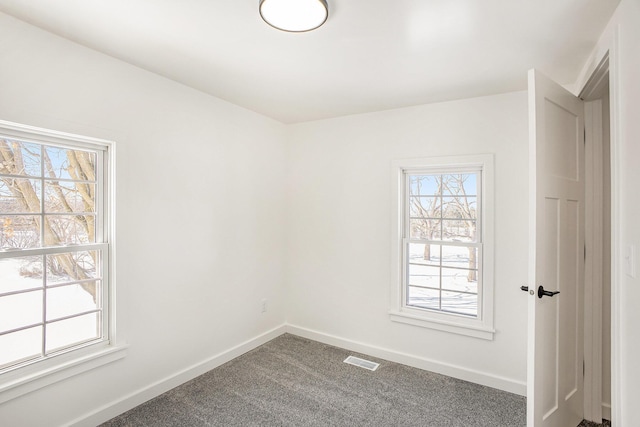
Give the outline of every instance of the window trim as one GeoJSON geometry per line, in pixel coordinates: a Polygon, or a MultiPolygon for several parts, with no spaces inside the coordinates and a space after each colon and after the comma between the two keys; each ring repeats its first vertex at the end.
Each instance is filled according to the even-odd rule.
{"type": "MultiPolygon", "coordinates": [[[[125,357],[127,345],[116,337],[115,306],[115,173],[115,141],[83,136],[0,120],[0,136],[38,144],[53,145],[66,148],[85,149],[102,152],[102,167],[98,169],[103,176],[96,176],[96,182],[101,181],[103,185],[101,200],[96,201],[96,210],[101,209],[103,213],[101,228],[96,230],[96,243],[88,245],[103,248],[103,298],[109,303],[103,309],[103,340],[96,342],[89,342],[84,345],[58,352],[46,358],[23,365],[18,365],[0,374],[0,404],[30,392],[86,371],[125,357]]],[[[61,248],[42,248],[37,251],[56,251],[61,248]]]]}
{"type": "Polygon", "coordinates": [[[478,154],[480,155],[450,156],[393,160],[392,165],[392,215],[392,273],[390,289],[390,305],[389,316],[392,321],[489,340],[493,339],[495,332],[493,307],[494,295],[494,154],[478,154]],[[481,176],[480,228],[482,233],[481,258],[482,285],[478,292],[479,302],[477,318],[455,314],[415,308],[406,305],[404,298],[405,292],[404,285],[405,217],[404,213],[406,196],[405,187],[406,172],[425,172],[432,173],[444,172],[449,173],[471,168],[479,168],[481,176]]]}

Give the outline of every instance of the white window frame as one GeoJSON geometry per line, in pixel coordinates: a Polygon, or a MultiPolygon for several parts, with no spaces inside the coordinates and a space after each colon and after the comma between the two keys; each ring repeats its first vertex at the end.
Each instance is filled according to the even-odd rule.
{"type": "MultiPolygon", "coordinates": [[[[68,148],[85,149],[101,152],[102,165],[96,178],[97,185],[102,185],[103,198],[96,201],[96,212],[100,211],[103,221],[96,229],[96,243],[82,246],[88,250],[102,250],[103,277],[102,296],[102,325],[103,339],[58,352],[53,355],[0,371],[0,404],[51,384],[122,358],[126,355],[126,345],[116,340],[115,305],[115,239],[115,193],[115,143],[111,141],[49,130],[0,120],[0,136],[21,141],[68,148]]],[[[64,251],[63,247],[19,251],[21,256],[27,252],[38,254],[54,253],[64,251]]]]}
{"type": "Polygon", "coordinates": [[[453,156],[394,160],[392,166],[392,273],[390,289],[390,305],[389,316],[392,321],[489,340],[493,339],[495,333],[493,308],[494,294],[494,162],[492,153],[479,155],[453,156]],[[406,175],[413,172],[436,173],[460,173],[479,168],[481,176],[480,195],[481,199],[478,229],[481,230],[482,240],[479,246],[481,254],[478,272],[480,276],[478,282],[478,317],[474,317],[433,310],[416,308],[406,304],[405,293],[406,262],[405,258],[406,220],[405,212],[407,200],[406,175]]]}

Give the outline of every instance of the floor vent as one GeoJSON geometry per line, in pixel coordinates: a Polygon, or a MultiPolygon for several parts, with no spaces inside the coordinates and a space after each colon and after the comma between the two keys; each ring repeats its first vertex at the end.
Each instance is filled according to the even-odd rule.
{"type": "Polygon", "coordinates": [[[350,364],[356,366],[372,371],[375,371],[379,366],[379,364],[371,361],[352,356],[348,356],[344,361],[344,363],[350,364]]]}

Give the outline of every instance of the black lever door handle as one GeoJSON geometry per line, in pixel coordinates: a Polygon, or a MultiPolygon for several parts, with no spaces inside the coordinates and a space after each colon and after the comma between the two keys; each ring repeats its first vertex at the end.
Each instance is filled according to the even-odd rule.
{"type": "Polygon", "coordinates": [[[561,293],[558,291],[546,291],[543,286],[539,286],[538,288],[538,292],[537,293],[539,298],[543,298],[541,297],[546,296],[552,297],[555,295],[561,293]]]}

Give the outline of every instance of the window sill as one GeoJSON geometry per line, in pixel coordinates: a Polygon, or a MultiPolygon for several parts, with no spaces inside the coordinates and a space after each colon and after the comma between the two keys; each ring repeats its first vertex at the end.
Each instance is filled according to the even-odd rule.
{"type": "Polygon", "coordinates": [[[427,328],[478,338],[488,340],[493,340],[495,331],[493,328],[485,326],[478,322],[473,322],[476,324],[470,324],[470,322],[463,322],[468,319],[461,319],[457,321],[453,320],[446,320],[430,316],[416,314],[399,311],[390,311],[389,316],[392,321],[427,328]]]}
{"type": "Polygon", "coordinates": [[[113,346],[104,346],[91,347],[54,357],[35,364],[4,373],[0,375],[0,404],[55,383],[87,371],[107,364],[125,357],[127,346],[123,345],[113,346]]]}

